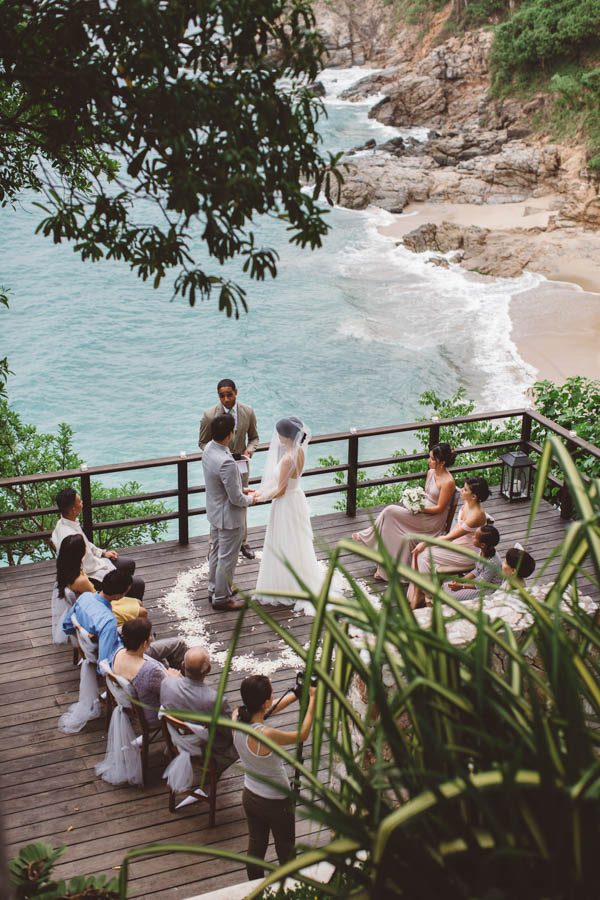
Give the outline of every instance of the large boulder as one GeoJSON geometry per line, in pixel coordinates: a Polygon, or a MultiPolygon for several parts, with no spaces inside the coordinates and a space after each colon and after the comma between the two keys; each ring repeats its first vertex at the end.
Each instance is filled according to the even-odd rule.
{"type": "Polygon", "coordinates": [[[454,165],[461,161],[498,153],[509,138],[506,130],[492,131],[485,131],[478,129],[471,130],[448,131],[428,142],[427,151],[439,166],[454,165]]]}
{"type": "Polygon", "coordinates": [[[386,125],[400,126],[440,124],[447,110],[447,98],[443,86],[434,78],[428,76],[412,75],[405,75],[385,97],[370,110],[369,116],[386,125]]]}
{"type": "Polygon", "coordinates": [[[443,222],[439,225],[428,223],[424,224],[404,236],[403,243],[409,250],[416,253],[429,252],[447,253],[451,251],[463,250],[467,253],[479,252],[485,244],[489,232],[488,229],[471,226],[462,226],[448,222],[443,222]]]}
{"type": "Polygon", "coordinates": [[[400,213],[410,201],[423,201],[428,198],[430,185],[429,170],[433,162],[426,157],[397,159],[393,157],[374,154],[354,159],[346,164],[340,202],[345,208],[362,209],[369,205],[375,205],[390,212],[400,213]]]}
{"type": "Polygon", "coordinates": [[[399,71],[399,67],[392,67],[373,73],[361,78],[340,94],[340,99],[354,102],[361,101],[375,94],[381,93],[385,89],[393,82],[399,71]]]}
{"type": "Polygon", "coordinates": [[[440,81],[451,82],[479,80],[484,78],[488,75],[489,67],[489,55],[493,34],[487,31],[471,31],[452,38],[431,50],[427,56],[418,64],[418,71],[423,74],[430,75],[440,81]]]}

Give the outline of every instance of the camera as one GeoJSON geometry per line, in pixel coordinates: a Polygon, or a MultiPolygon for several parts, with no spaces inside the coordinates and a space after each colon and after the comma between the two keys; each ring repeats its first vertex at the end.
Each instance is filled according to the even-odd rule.
{"type": "MultiPolygon", "coordinates": [[[[298,671],[296,675],[296,682],[294,687],[292,690],[296,697],[300,696],[302,692],[304,684],[305,672],[303,671],[298,671]]],[[[313,674],[310,679],[310,684],[312,687],[316,687],[318,682],[317,676],[313,674]]]]}

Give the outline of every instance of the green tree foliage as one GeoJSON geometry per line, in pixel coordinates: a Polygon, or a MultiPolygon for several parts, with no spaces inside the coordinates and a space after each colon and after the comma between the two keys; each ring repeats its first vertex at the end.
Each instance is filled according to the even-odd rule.
{"type": "Polygon", "coordinates": [[[506,90],[517,75],[530,76],[539,72],[540,67],[551,74],[562,61],[577,59],[582,53],[600,47],[600,0],[529,0],[495,30],[491,59],[496,85],[499,89],[506,90]]]}
{"type": "MultiPolygon", "coordinates": [[[[593,444],[600,447],[600,382],[579,376],[567,379],[561,387],[548,380],[535,383],[532,389],[533,404],[540,413],[593,444]]],[[[500,422],[476,422],[440,427],[440,440],[449,442],[453,447],[479,445],[518,438],[521,424],[515,420],[500,420],[500,422]]],[[[433,390],[422,393],[419,403],[429,411],[419,420],[428,421],[434,416],[440,419],[467,416],[475,412],[475,403],[467,399],[465,390],[461,388],[448,398],[440,398],[433,390]]],[[[358,487],[357,506],[370,507],[397,502],[406,484],[358,487]]],[[[384,477],[392,477],[422,472],[427,465],[423,460],[394,462],[386,471],[384,477]]],[[[416,432],[417,447],[412,449],[402,448],[394,452],[399,458],[419,451],[428,452],[429,431],[416,432]]],[[[600,477],[600,462],[592,457],[582,456],[578,463],[582,472],[591,477],[600,477]]],[[[462,452],[457,460],[457,465],[486,462],[490,451],[462,452]]],[[[496,467],[479,471],[492,485],[500,482],[500,469],[496,467]]],[[[542,426],[534,425],[531,438],[541,443],[545,442],[546,434],[542,426]]],[[[325,466],[337,465],[340,461],[332,456],[319,461],[325,466]]],[[[363,470],[358,473],[360,482],[373,477],[372,470],[363,470]]],[[[343,483],[346,477],[345,472],[335,475],[336,483],[343,483]]],[[[345,499],[336,503],[336,508],[345,510],[345,499]]]]}
{"type": "Polygon", "coordinates": [[[104,876],[78,876],[67,882],[63,880],[55,881],[52,877],[52,872],[59,858],[65,852],[66,847],[55,848],[42,842],[38,842],[22,847],[18,854],[9,864],[10,877],[16,900],[33,900],[38,897],[47,900],[80,900],[87,898],[91,900],[116,900],[119,896],[117,879],[104,876]]]}
{"type": "Polygon", "coordinates": [[[557,124],[563,127],[570,124],[572,129],[582,128],[587,134],[590,154],[587,164],[590,170],[600,172],[600,68],[586,69],[574,67],[572,71],[565,73],[556,73],[549,82],[550,89],[557,93],[558,99],[556,106],[557,124]]]}
{"type": "Polygon", "coordinates": [[[174,289],[192,304],[217,290],[220,309],[231,315],[246,307],[244,289],[223,276],[205,272],[196,262],[190,245],[198,237],[218,264],[235,257],[253,279],[276,275],[277,251],[256,245],[251,223],[256,214],[273,213],[287,221],[293,243],[318,248],[328,228],[322,208],[315,201],[321,188],[329,196],[332,158],[321,156],[316,125],[324,110],[307,85],[318,75],[322,47],[308,0],[129,0],[117,3],[99,3],[95,0],[2,0],[0,7],[0,203],[11,203],[25,187],[42,192],[45,215],[38,228],[56,242],[71,241],[83,260],[122,259],[144,280],[150,278],[156,287],[171,269],[177,275],[174,289]],[[312,196],[301,188],[307,182],[316,184],[312,196]]]}
{"type": "MultiPolygon", "coordinates": [[[[55,434],[39,432],[35,426],[24,423],[6,399],[0,398],[0,477],[5,478],[80,468],[82,460],[73,447],[73,432],[69,425],[61,422],[55,434]]],[[[71,486],[79,490],[79,478],[57,482],[43,482],[11,488],[0,488],[0,513],[33,510],[53,509],[51,513],[43,514],[34,512],[28,517],[1,523],[2,534],[7,536],[25,532],[51,531],[57,519],[54,497],[62,487],[71,486]]],[[[96,531],[95,542],[104,547],[130,546],[157,541],[166,530],[166,522],[96,531]]],[[[94,522],[110,521],[119,518],[134,518],[166,512],[164,504],[152,500],[97,508],[94,512],[94,522]]],[[[0,560],[11,565],[48,558],[52,552],[47,541],[26,540],[17,544],[1,545],[0,560]]],[[[107,487],[92,478],[92,499],[99,500],[140,493],[140,485],[133,480],[116,487],[107,487]]]]}

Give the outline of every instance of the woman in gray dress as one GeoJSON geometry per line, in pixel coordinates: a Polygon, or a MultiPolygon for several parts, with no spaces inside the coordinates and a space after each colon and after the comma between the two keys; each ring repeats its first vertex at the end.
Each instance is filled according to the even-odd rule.
{"type": "MultiPolygon", "coordinates": [[[[444,530],[450,504],[456,489],[454,478],[447,468],[455,460],[455,454],[448,443],[441,443],[431,447],[428,464],[429,468],[425,482],[426,506],[420,513],[413,513],[400,505],[393,504],[384,508],[375,521],[373,526],[353,534],[352,539],[376,550],[378,543],[378,534],[386,549],[399,563],[409,565],[416,541],[410,539],[407,535],[418,534],[440,535],[444,530]]],[[[385,572],[378,567],[375,571],[374,578],[382,581],[387,580],[385,572]]]]}
{"type": "Polygon", "coordinates": [[[476,530],[473,547],[480,550],[480,561],[476,563],[474,570],[463,577],[462,581],[449,581],[444,584],[444,589],[451,592],[454,598],[462,602],[480,597],[487,593],[491,593],[495,588],[479,586],[481,581],[493,585],[500,585],[503,579],[502,562],[496,548],[500,539],[499,531],[492,525],[486,524],[476,530]]]}

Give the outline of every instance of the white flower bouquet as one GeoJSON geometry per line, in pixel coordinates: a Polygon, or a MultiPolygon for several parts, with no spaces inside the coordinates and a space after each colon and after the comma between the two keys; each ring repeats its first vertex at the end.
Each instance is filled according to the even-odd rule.
{"type": "Polygon", "coordinates": [[[425,508],[426,502],[426,495],[424,489],[419,486],[406,488],[401,495],[401,505],[410,512],[414,514],[421,512],[425,508]]]}

